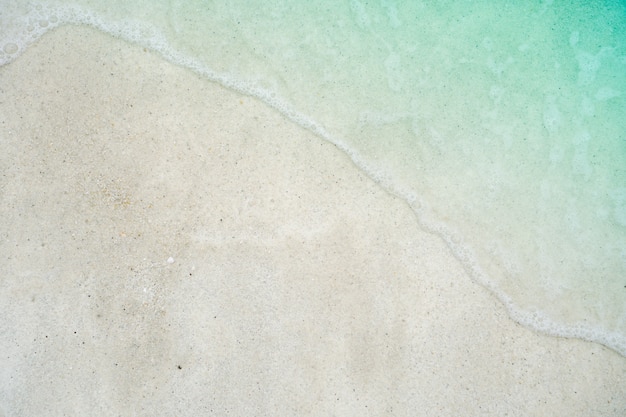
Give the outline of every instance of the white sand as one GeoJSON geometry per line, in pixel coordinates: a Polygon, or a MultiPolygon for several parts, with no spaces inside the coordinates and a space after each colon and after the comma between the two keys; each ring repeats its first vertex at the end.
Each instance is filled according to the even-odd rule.
{"type": "Polygon", "coordinates": [[[340,150],[292,124],[262,103],[226,90],[167,63],[159,57],[88,28],[67,27],[51,32],[13,63],[0,69],[1,218],[0,317],[0,416],[118,416],[278,415],[571,416],[622,416],[626,414],[626,359],[597,344],[540,336],[512,322],[501,305],[487,291],[472,282],[438,237],[421,232],[407,205],[390,196],[356,169],[340,150]]]}

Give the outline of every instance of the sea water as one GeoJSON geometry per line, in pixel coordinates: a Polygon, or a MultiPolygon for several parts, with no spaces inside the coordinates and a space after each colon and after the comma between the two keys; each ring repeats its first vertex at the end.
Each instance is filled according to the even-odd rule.
{"type": "Polygon", "coordinates": [[[489,0],[421,1],[380,0],[256,1],[158,0],[51,0],[39,2],[0,0],[0,64],[7,64],[45,32],[61,24],[86,24],[158,52],[166,59],[242,93],[258,97],[292,120],[341,148],[375,181],[410,204],[423,228],[441,236],[475,281],[489,288],[506,305],[513,319],[540,332],[597,341],[626,356],[626,5],[613,0],[502,2],[489,0]]]}

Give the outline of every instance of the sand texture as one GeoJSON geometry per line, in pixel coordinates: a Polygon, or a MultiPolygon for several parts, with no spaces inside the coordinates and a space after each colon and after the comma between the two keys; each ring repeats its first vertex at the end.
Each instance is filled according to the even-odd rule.
{"type": "Polygon", "coordinates": [[[14,62],[0,69],[0,234],[0,416],[197,416],[201,415],[266,416],[626,416],[626,359],[597,344],[538,335],[512,322],[499,302],[480,286],[474,284],[438,237],[422,232],[406,203],[389,195],[357,169],[341,151],[290,122],[262,103],[232,92],[170,64],[151,53],[86,27],[63,27],[49,33],[14,62]]]}

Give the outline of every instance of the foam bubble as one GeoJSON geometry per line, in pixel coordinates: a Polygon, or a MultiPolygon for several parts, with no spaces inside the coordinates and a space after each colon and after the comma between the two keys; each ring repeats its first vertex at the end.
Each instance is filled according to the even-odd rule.
{"type": "Polygon", "coordinates": [[[17,44],[12,42],[8,42],[10,43],[6,43],[3,48],[3,52],[7,54],[14,54],[18,52],[19,48],[17,44]]]}

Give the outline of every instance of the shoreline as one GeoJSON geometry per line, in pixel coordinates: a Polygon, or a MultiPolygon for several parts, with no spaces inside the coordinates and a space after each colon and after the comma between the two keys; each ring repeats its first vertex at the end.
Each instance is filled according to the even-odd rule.
{"type": "Polygon", "coordinates": [[[0,415],[57,415],[68,411],[67,398],[76,398],[75,411],[135,411],[145,416],[228,408],[233,414],[293,412],[310,415],[368,412],[393,415],[409,413],[416,408],[440,415],[514,414],[622,415],[626,408],[626,360],[607,348],[589,342],[538,335],[513,322],[497,299],[471,280],[440,239],[420,230],[410,209],[370,180],[339,150],[292,123],[259,101],[228,91],[137,47],[87,27],[65,26],[52,30],[0,71],[5,87],[6,150],[2,160],[6,257],[0,307],[6,320],[2,325],[5,376],[1,380],[0,415]]]}

